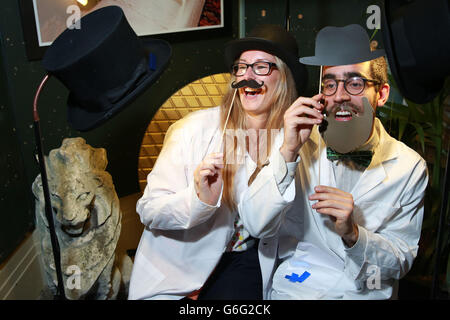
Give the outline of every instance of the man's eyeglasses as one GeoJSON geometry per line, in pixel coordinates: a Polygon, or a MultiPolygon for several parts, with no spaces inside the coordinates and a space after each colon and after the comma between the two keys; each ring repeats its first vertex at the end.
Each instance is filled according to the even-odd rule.
{"type": "Polygon", "coordinates": [[[266,75],[270,73],[272,69],[272,68],[276,68],[276,64],[271,62],[260,61],[252,64],[241,63],[237,63],[232,66],[232,74],[236,76],[243,76],[246,72],[248,67],[251,67],[253,71],[256,75],[266,75]]]}
{"type": "Polygon", "coordinates": [[[330,96],[336,93],[338,86],[339,82],[344,82],[344,87],[347,93],[351,95],[357,95],[363,92],[365,88],[366,82],[372,82],[376,84],[380,84],[379,80],[368,79],[361,77],[352,77],[347,79],[326,79],[322,81],[322,93],[326,96],[330,96]]]}

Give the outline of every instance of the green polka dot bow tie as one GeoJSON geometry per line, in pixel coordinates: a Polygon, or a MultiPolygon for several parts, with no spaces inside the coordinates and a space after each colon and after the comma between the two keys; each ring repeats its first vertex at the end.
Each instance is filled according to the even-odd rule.
{"type": "Polygon", "coordinates": [[[332,161],[337,160],[350,160],[359,165],[365,168],[367,168],[369,165],[372,159],[373,153],[372,151],[359,151],[351,152],[343,154],[335,151],[327,146],[327,158],[332,161]]]}

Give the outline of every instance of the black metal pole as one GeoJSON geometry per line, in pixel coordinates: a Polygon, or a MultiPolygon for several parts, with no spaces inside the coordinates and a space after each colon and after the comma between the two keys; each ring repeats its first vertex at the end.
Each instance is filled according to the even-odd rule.
{"type": "Polygon", "coordinates": [[[285,21],[285,29],[288,31],[290,31],[290,0],[286,0],[286,4],[285,21]]]}
{"type": "MultiPolygon", "coordinates": [[[[439,278],[441,258],[441,252],[443,233],[443,228],[445,228],[445,222],[446,212],[448,205],[449,190],[450,186],[449,173],[449,155],[450,149],[448,145],[447,150],[447,154],[445,174],[443,183],[444,191],[443,197],[441,202],[440,213],[438,224],[437,240],[437,244],[435,254],[436,254],[436,258],[433,275],[431,294],[431,299],[436,299],[438,294],[439,288],[439,278]]],[[[440,165],[439,163],[435,165],[440,165]]]]}
{"type": "Polygon", "coordinates": [[[34,130],[38,153],[38,157],[41,176],[43,190],[45,203],[45,214],[48,222],[55,267],[57,278],[57,294],[54,296],[55,300],[66,300],[61,268],[60,249],[58,240],[55,229],[49,188],[46,170],[45,161],[43,150],[43,142],[42,144],[39,116],[37,110],[37,102],[42,89],[49,77],[47,74],[42,81],[37,91],[34,99],[33,108],[34,130]]]}

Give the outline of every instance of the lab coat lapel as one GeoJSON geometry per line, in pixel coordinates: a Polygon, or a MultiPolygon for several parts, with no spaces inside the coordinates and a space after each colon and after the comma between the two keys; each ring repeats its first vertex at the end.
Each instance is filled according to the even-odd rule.
{"type": "Polygon", "coordinates": [[[366,169],[353,189],[352,194],[355,202],[372,190],[384,181],[387,176],[385,167],[385,163],[393,159],[397,158],[397,151],[394,144],[392,142],[393,138],[389,136],[381,124],[378,119],[376,119],[378,127],[380,131],[380,137],[378,146],[374,149],[374,155],[370,164],[366,169]]]}
{"type": "Polygon", "coordinates": [[[352,191],[353,198],[354,202],[369,192],[377,186],[384,180],[386,176],[386,172],[382,162],[379,155],[378,157],[376,151],[371,163],[367,169],[365,170],[357,183],[354,187],[352,191]]]}
{"type": "Polygon", "coordinates": [[[313,221],[323,240],[328,243],[331,250],[337,252],[336,244],[340,242],[339,236],[334,232],[334,227],[330,225],[331,221],[328,216],[320,214],[310,207],[311,205],[317,201],[308,201],[307,198],[309,195],[314,193],[314,187],[320,184],[321,185],[336,187],[336,182],[332,168],[326,156],[326,146],[316,128],[314,128],[308,141],[305,146],[306,148],[304,153],[302,153],[302,161],[305,161],[305,165],[313,169],[309,171],[311,178],[311,190],[304,190],[309,193],[304,196],[308,203],[308,210],[310,210],[313,221]],[[319,177],[319,166],[320,168],[320,180],[319,177]]]}
{"type": "MultiPolygon", "coordinates": [[[[314,212],[313,216],[317,223],[320,227],[319,229],[328,245],[329,249],[335,253],[339,257],[343,257],[342,241],[340,236],[336,233],[334,225],[332,221],[329,216],[315,212],[314,212]]],[[[340,178],[335,176],[332,165],[330,165],[330,161],[327,159],[326,152],[326,145],[324,141],[320,136],[320,134],[317,134],[319,140],[316,140],[318,143],[316,147],[318,154],[320,148],[320,180],[316,183],[322,185],[337,188],[337,184],[336,180],[340,178]]],[[[316,167],[317,171],[319,168],[316,167]]]]}
{"type": "MultiPolygon", "coordinates": [[[[336,187],[336,181],[332,167],[329,162],[326,156],[326,145],[324,141],[320,136],[316,127],[311,132],[310,140],[306,143],[309,144],[311,153],[313,155],[309,161],[312,162],[308,165],[313,168],[314,172],[314,176],[311,180],[313,183],[313,188],[318,185],[323,185],[327,186],[336,187]]],[[[302,161],[307,161],[308,153],[304,153],[302,161]]]]}

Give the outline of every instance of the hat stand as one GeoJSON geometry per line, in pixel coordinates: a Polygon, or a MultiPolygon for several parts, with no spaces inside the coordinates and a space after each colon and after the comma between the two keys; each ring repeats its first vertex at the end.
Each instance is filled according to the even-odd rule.
{"type": "Polygon", "coordinates": [[[37,106],[38,99],[43,88],[50,76],[48,73],[41,82],[36,92],[33,103],[33,112],[34,130],[38,154],[38,159],[40,170],[43,190],[45,203],[45,214],[48,222],[55,268],[57,277],[57,293],[54,297],[55,300],[66,300],[62,275],[60,256],[60,249],[55,229],[49,188],[46,170],[45,160],[43,152],[43,144],[41,136],[40,121],[37,106]]]}

